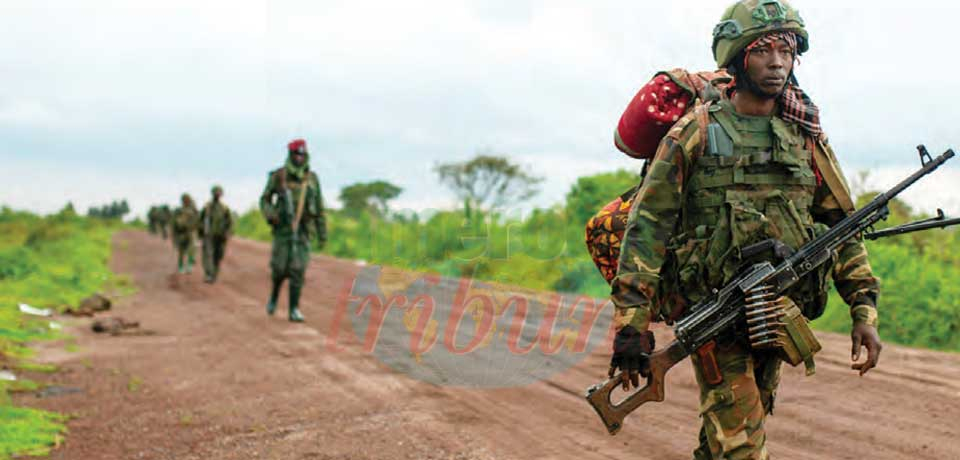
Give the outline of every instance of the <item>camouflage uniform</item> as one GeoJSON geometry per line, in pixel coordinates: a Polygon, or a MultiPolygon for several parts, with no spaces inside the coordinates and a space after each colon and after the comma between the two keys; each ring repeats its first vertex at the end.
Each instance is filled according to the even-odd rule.
{"type": "Polygon", "coordinates": [[[289,278],[289,319],[294,322],[303,320],[298,308],[301,291],[304,284],[304,274],[309,262],[310,240],[314,236],[321,248],[326,240],[326,227],[323,200],[318,177],[309,167],[309,159],[304,141],[297,140],[290,143],[288,147],[291,157],[299,148],[306,157],[304,164],[298,168],[289,156],[285,166],[269,173],[267,183],[260,199],[260,209],[266,220],[272,225],[273,243],[270,263],[272,275],[272,290],[267,306],[268,313],[273,314],[283,280],[289,278]],[[294,224],[299,210],[300,218],[295,231],[294,224]]]}
{"type": "Polygon", "coordinates": [[[147,216],[148,224],[148,229],[151,234],[155,234],[159,233],[158,216],[159,212],[159,208],[156,206],[150,206],[147,216]]]}
{"type": "Polygon", "coordinates": [[[205,205],[200,214],[200,225],[198,230],[203,246],[202,260],[207,282],[213,283],[218,276],[220,264],[224,255],[228,238],[232,235],[233,227],[233,218],[230,209],[222,203],[218,195],[223,193],[221,186],[215,186],[212,191],[214,198],[205,205]]]}
{"type": "Polygon", "coordinates": [[[172,218],[172,214],[168,205],[165,204],[159,207],[157,217],[157,224],[161,235],[163,239],[167,239],[168,235],[168,229],[170,222],[172,218]]]}
{"type": "Polygon", "coordinates": [[[181,273],[191,273],[195,258],[194,237],[199,224],[199,215],[192,199],[187,193],[182,196],[182,206],[178,208],[173,212],[171,225],[172,229],[172,240],[178,255],[178,271],[181,273]]]}
{"type": "MultiPolygon", "coordinates": [[[[685,309],[728,281],[745,261],[740,259],[739,248],[774,237],[796,248],[844,217],[849,210],[839,206],[850,197],[839,197],[823,182],[811,162],[811,148],[821,149],[833,164],[818,166],[838,168],[834,154],[824,137],[813,139],[794,122],[786,120],[781,112],[771,117],[738,115],[730,101],[726,99],[683,116],[662,140],[631,209],[612,291],[617,325],[646,331],[650,321],[682,318],[685,309]],[[713,146],[705,138],[704,120],[711,129],[709,139],[718,139],[713,146]]],[[[698,354],[691,355],[700,389],[701,433],[695,459],[766,459],[764,415],[771,412],[780,376],[781,361],[774,352],[752,350],[742,334],[728,333],[718,338],[714,355],[723,380],[712,385],[698,354]]],[[[832,275],[837,290],[851,307],[852,320],[875,325],[878,283],[869,266],[866,250],[861,241],[849,241],[835,253],[836,262],[786,293],[788,300],[796,302],[807,317],[818,317],[824,307],[828,275],[832,275]]],[[[745,0],[737,4],[754,11],[771,1],[745,0]]]]}

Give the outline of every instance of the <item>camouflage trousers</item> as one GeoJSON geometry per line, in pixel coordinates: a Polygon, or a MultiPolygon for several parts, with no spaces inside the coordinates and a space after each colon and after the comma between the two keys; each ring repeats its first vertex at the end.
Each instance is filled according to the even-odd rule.
{"type": "Polygon", "coordinates": [[[718,344],[714,351],[723,381],[715,385],[708,383],[700,357],[696,354],[691,355],[700,392],[700,412],[702,423],[699,439],[700,445],[694,452],[694,460],[735,460],[748,459],[755,460],[768,459],[764,425],[766,415],[772,412],[776,391],[780,381],[781,361],[774,353],[754,353],[748,346],[735,343],[718,344]]]}
{"type": "Polygon", "coordinates": [[[173,241],[174,246],[177,251],[178,260],[178,264],[182,266],[184,262],[184,257],[186,256],[186,261],[188,265],[192,265],[195,259],[195,244],[192,234],[174,234],[173,241]]]}
{"type": "Polygon", "coordinates": [[[216,278],[219,272],[219,268],[224,255],[227,242],[227,237],[211,237],[203,239],[203,244],[202,261],[205,274],[209,277],[216,278]]]}
{"type": "Polygon", "coordinates": [[[275,235],[272,245],[270,264],[273,279],[275,283],[287,278],[292,288],[299,288],[303,286],[305,270],[309,262],[310,245],[307,237],[301,236],[295,240],[292,235],[275,235]]]}

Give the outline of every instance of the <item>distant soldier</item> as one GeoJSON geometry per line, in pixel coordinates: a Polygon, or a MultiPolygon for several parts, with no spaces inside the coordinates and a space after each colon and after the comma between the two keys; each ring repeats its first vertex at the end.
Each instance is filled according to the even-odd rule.
{"type": "Polygon", "coordinates": [[[172,237],[173,243],[178,255],[178,273],[191,273],[195,258],[194,239],[194,235],[197,231],[199,222],[199,214],[190,195],[185,193],[181,197],[181,206],[174,211],[172,217],[172,237]],[[186,266],[184,263],[184,256],[186,256],[186,266]]]}
{"type": "Polygon", "coordinates": [[[159,233],[158,216],[159,212],[159,208],[156,206],[151,206],[147,214],[148,228],[149,232],[155,235],[159,233]]]}
{"type": "Polygon", "coordinates": [[[172,218],[172,214],[170,209],[168,205],[164,204],[159,207],[158,210],[157,221],[160,233],[163,239],[167,239],[168,233],[168,227],[170,226],[170,222],[172,218]]]}
{"type": "Polygon", "coordinates": [[[205,205],[200,214],[200,226],[198,230],[203,243],[203,266],[205,273],[205,282],[214,283],[219,272],[219,267],[224,254],[228,238],[232,235],[233,221],[231,211],[221,200],[223,192],[222,186],[216,185],[212,189],[212,199],[205,205]]]}
{"type": "Polygon", "coordinates": [[[272,227],[273,239],[271,260],[272,288],[266,311],[270,315],[274,314],[280,289],[284,279],[289,278],[289,320],[301,323],[304,319],[298,308],[301,291],[304,284],[304,274],[309,260],[310,238],[315,236],[320,248],[326,242],[326,228],[322,196],[318,178],[309,168],[309,157],[304,139],[298,139],[288,143],[288,158],[285,165],[269,174],[267,184],[260,199],[260,211],[272,227]]]}

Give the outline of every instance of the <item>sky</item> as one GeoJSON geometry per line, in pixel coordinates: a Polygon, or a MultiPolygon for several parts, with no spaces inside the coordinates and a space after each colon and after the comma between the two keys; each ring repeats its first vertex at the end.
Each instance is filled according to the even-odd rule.
{"type": "MultiPolygon", "coordinates": [[[[405,189],[393,208],[423,210],[455,206],[454,194],[440,185],[432,169],[438,163],[467,160],[482,150],[506,155],[546,180],[532,205],[547,206],[560,202],[577,177],[622,168],[637,170],[641,164],[615,151],[612,134],[621,113],[636,91],[659,69],[712,69],[711,32],[728,2],[710,1],[439,0],[371,1],[138,0],[4,1],[0,7],[0,204],[50,213],[72,200],[79,210],[125,197],[137,215],[155,203],[174,203],[183,191],[205,200],[214,182],[226,187],[225,201],[240,211],[253,207],[271,169],[281,166],[289,139],[305,137],[328,204],[336,207],[340,188],[356,182],[385,179],[405,189]]],[[[810,49],[796,70],[800,83],[822,109],[823,123],[847,175],[867,190],[890,186],[919,166],[914,147],[923,142],[936,155],[960,141],[960,98],[955,89],[960,63],[950,49],[960,4],[949,1],[915,0],[911,2],[796,0],[810,32],[810,49]]],[[[918,209],[960,214],[960,165],[948,165],[904,195],[918,209]]]]}

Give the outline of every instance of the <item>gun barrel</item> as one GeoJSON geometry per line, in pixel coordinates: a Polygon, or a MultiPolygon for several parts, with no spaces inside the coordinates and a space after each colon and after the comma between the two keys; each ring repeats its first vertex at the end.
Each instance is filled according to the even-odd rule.
{"type": "Polygon", "coordinates": [[[924,230],[938,228],[944,228],[960,224],[960,218],[953,218],[951,219],[944,219],[930,220],[906,224],[869,233],[864,235],[864,239],[873,240],[885,237],[900,235],[924,230]]]}
{"type": "Polygon", "coordinates": [[[923,160],[923,166],[889,190],[879,194],[865,206],[844,219],[828,231],[820,238],[801,248],[790,259],[790,265],[801,266],[802,261],[836,248],[847,240],[868,229],[874,224],[887,217],[888,211],[887,206],[890,201],[923,177],[931,173],[955,155],[953,149],[949,149],[935,159],[923,160]]]}

